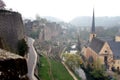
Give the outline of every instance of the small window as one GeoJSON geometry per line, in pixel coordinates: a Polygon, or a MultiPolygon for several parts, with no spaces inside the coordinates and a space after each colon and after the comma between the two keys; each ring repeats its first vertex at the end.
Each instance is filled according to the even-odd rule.
{"type": "Polygon", "coordinates": [[[119,67],[117,67],[117,70],[119,70],[119,67]]]}
{"type": "Polygon", "coordinates": [[[105,50],[105,53],[107,53],[107,50],[105,50]]]}

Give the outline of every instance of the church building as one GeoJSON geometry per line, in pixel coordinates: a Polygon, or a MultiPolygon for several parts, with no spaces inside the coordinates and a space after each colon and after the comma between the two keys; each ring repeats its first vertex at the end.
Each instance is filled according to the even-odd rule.
{"type": "Polygon", "coordinates": [[[101,38],[97,37],[97,35],[95,31],[95,21],[94,10],[93,10],[92,25],[91,32],[90,34],[88,43],[83,47],[82,52],[86,59],[89,60],[92,58],[95,62],[95,60],[100,60],[101,64],[105,66],[107,70],[108,69],[111,70],[113,68],[117,70],[120,70],[120,36],[119,34],[115,35],[115,38],[109,39],[101,38]]]}

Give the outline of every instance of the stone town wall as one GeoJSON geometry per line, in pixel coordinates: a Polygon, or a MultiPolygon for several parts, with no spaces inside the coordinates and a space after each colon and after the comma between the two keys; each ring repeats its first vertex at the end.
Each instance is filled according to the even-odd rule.
{"type": "Polygon", "coordinates": [[[50,22],[44,19],[40,19],[42,20],[33,20],[35,21],[28,20],[24,20],[25,26],[25,31],[27,35],[33,37],[34,38],[38,38],[40,42],[41,41],[44,41],[55,40],[57,36],[58,38],[59,34],[61,34],[63,29],[62,29],[61,25],[54,22],[50,22]]]}
{"type": "Polygon", "coordinates": [[[17,52],[17,48],[18,40],[20,40],[24,38],[24,33],[23,24],[21,16],[21,14],[17,12],[10,11],[4,10],[0,10],[0,36],[3,46],[4,49],[14,52],[17,52]]]}
{"type": "Polygon", "coordinates": [[[48,41],[49,40],[54,40],[54,38],[58,36],[62,31],[61,26],[58,24],[51,23],[47,23],[44,27],[44,34],[43,32],[44,36],[44,40],[48,41]]]}

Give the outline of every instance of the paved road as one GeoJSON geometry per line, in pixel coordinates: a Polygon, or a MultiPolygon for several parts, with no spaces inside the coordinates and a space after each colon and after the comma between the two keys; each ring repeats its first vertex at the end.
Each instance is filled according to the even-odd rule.
{"type": "Polygon", "coordinates": [[[27,74],[30,80],[37,80],[37,79],[34,75],[34,70],[36,65],[37,59],[37,54],[34,48],[33,44],[35,40],[29,37],[28,36],[28,41],[27,42],[29,49],[28,58],[27,62],[28,66],[28,74],[27,74]]]}

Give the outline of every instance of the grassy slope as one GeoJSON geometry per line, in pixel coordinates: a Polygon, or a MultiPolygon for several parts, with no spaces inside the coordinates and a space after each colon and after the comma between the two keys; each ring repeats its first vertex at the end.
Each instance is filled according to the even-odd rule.
{"type": "Polygon", "coordinates": [[[40,61],[41,65],[39,69],[39,76],[41,80],[52,80],[50,79],[51,77],[49,74],[49,69],[50,67],[48,63],[46,58],[44,57],[40,57],[40,61]]]}
{"type": "Polygon", "coordinates": [[[51,64],[48,63],[47,58],[42,56],[41,58],[40,56],[41,67],[39,69],[39,73],[40,71],[39,76],[41,79],[42,80],[53,80],[51,79],[58,80],[73,80],[73,79],[69,74],[62,64],[59,62],[49,59],[50,63],[51,64]],[[51,70],[50,68],[51,66],[51,70]]]}
{"type": "Polygon", "coordinates": [[[63,65],[59,62],[57,62],[53,60],[51,60],[52,73],[54,78],[54,80],[73,80],[73,79],[69,74],[63,65]]]}

